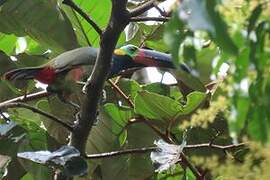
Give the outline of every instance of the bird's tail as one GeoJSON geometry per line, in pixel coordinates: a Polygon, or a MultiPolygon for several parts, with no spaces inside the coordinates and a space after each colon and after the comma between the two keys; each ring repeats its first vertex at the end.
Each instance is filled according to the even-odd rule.
{"type": "Polygon", "coordinates": [[[23,80],[34,79],[36,75],[42,68],[43,67],[26,67],[28,68],[24,68],[14,69],[5,73],[3,76],[3,79],[6,80],[11,81],[23,79],[23,80]]]}

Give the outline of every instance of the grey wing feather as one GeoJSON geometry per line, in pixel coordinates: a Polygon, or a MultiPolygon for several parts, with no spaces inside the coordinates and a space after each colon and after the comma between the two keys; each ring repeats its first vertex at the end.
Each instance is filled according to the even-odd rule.
{"type": "Polygon", "coordinates": [[[71,68],[75,66],[84,65],[94,65],[95,63],[98,51],[98,49],[97,48],[89,47],[83,47],[79,48],[65,52],[59,55],[50,62],[54,64],[52,66],[59,70],[59,71],[63,71],[71,68]]]}

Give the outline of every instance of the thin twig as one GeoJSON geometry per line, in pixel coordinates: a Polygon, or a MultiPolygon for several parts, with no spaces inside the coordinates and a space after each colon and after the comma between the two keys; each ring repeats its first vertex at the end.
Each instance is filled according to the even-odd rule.
{"type": "Polygon", "coordinates": [[[117,93],[123,97],[132,108],[134,108],[134,104],[130,98],[118,87],[120,86],[118,86],[110,79],[107,81],[110,83],[114,90],[116,90],[117,93]]]}
{"type": "Polygon", "coordinates": [[[154,151],[158,149],[157,147],[148,147],[146,148],[142,148],[130,149],[118,151],[114,151],[105,153],[96,154],[86,155],[86,158],[89,159],[103,158],[108,157],[112,157],[121,155],[132,154],[140,154],[154,151]]]}
{"type": "Polygon", "coordinates": [[[155,1],[156,0],[152,0],[136,8],[131,11],[130,12],[130,17],[136,17],[142,14],[150,9],[154,7],[155,1]]]}
{"type": "Polygon", "coordinates": [[[25,95],[18,97],[8,100],[4,101],[0,103],[0,107],[4,105],[9,103],[20,102],[26,102],[38,99],[45,97],[47,97],[51,95],[51,93],[49,93],[46,91],[41,91],[39,92],[30,94],[26,95],[25,95]]]}
{"type": "Polygon", "coordinates": [[[169,17],[168,13],[164,10],[163,10],[156,4],[154,4],[155,9],[159,12],[161,16],[165,17],[169,17]]]}
{"type": "Polygon", "coordinates": [[[6,103],[1,105],[0,108],[0,109],[17,108],[23,108],[28,109],[35,113],[37,113],[44,116],[61,125],[70,131],[73,131],[73,127],[67,124],[61,120],[51,114],[48,113],[37,108],[31,106],[27,104],[19,102],[14,102],[12,103],[6,103]]]}
{"type": "Polygon", "coordinates": [[[63,4],[65,4],[69,6],[82,16],[95,30],[100,36],[102,35],[102,31],[100,27],[87,15],[84,11],[71,0],[63,0],[63,4]]]}
{"type": "MultiPolygon", "coordinates": [[[[122,150],[109,152],[97,154],[86,155],[87,160],[88,159],[105,158],[107,158],[121,155],[132,154],[139,154],[146,153],[158,150],[160,148],[156,147],[146,147],[142,148],[139,148],[122,150]]],[[[202,143],[204,144],[200,144],[188,145],[183,148],[186,150],[191,149],[208,148],[212,148],[222,150],[226,150],[233,149],[239,147],[245,146],[246,144],[247,143],[243,143],[232,145],[224,145],[226,146],[218,145],[214,144],[210,146],[209,143],[202,143]]]]}
{"type": "Polygon", "coordinates": [[[86,41],[88,45],[88,46],[92,46],[90,41],[89,40],[85,31],[76,13],[74,9],[72,9],[72,11],[75,17],[77,22],[78,22],[79,26],[80,29],[83,34],[83,36],[84,36],[86,41]]]}
{"type": "Polygon", "coordinates": [[[202,143],[204,144],[199,144],[189,145],[185,146],[185,149],[191,149],[206,148],[210,148],[222,150],[227,150],[236,148],[241,147],[247,145],[247,143],[243,143],[228,145],[219,145],[207,143],[202,143]]]}
{"type": "Polygon", "coordinates": [[[172,142],[171,141],[164,133],[163,134],[159,128],[152,124],[146,119],[142,118],[140,118],[142,122],[146,124],[148,126],[156,133],[160,136],[160,139],[161,137],[164,141],[168,142],[172,142]]]}
{"type": "Polygon", "coordinates": [[[132,22],[136,22],[149,21],[157,21],[166,22],[170,20],[170,18],[166,17],[133,17],[129,20],[132,22]]]}

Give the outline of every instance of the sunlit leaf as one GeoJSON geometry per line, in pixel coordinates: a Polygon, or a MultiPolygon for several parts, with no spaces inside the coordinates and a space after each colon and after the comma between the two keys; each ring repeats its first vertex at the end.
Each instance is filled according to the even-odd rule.
{"type": "Polygon", "coordinates": [[[56,1],[36,0],[10,0],[2,5],[0,12],[0,18],[1,32],[8,34],[14,34],[19,37],[28,35],[32,38],[45,45],[48,47],[53,48],[58,52],[76,48],[78,46],[77,41],[70,22],[67,18],[65,14],[59,8],[56,1]]]}

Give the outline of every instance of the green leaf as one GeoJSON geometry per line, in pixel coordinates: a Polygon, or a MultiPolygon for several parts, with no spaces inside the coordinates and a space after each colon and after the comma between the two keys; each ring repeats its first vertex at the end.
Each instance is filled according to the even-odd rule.
{"type": "Polygon", "coordinates": [[[206,88],[205,87],[202,83],[199,78],[194,76],[189,73],[186,72],[182,70],[171,70],[170,72],[173,74],[177,81],[182,83],[191,90],[194,91],[206,92],[206,88]]]}
{"type": "Polygon", "coordinates": [[[249,115],[248,134],[255,140],[263,142],[266,142],[268,138],[269,134],[269,123],[267,120],[267,113],[268,113],[264,107],[256,106],[257,107],[253,107],[252,111],[249,115]]]}
{"type": "Polygon", "coordinates": [[[130,96],[133,101],[134,99],[134,98],[136,95],[138,91],[142,89],[138,83],[134,80],[130,79],[121,79],[118,83],[119,86],[124,93],[130,96]]]}
{"type": "MultiPolygon", "coordinates": [[[[122,131],[121,127],[125,125],[121,118],[126,117],[128,119],[129,109],[124,107],[119,108],[112,104],[106,104],[105,107],[101,106],[99,113],[98,119],[96,125],[92,128],[89,138],[88,136],[86,151],[93,153],[102,153],[117,150],[122,146],[123,140],[119,131],[122,131]],[[112,117],[120,117],[120,120],[117,119],[113,120],[112,117]]],[[[85,179],[88,179],[93,176],[93,173],[95,173],[95,169],[98,171],[100,177],[102,172],[102,177],[106,179],[126,179],[127,171],[126,166],[127,168],[127,160],[125,156],[120,156],[112,158],[106,158],[94,161],[89,162],[89,171],[90,169],[89,176],[85,179]],[[99,170],[95,168],[101,168],[99,170]]]]}
{"type": "Polygon", "coordinates": [[[147,84],[143,86],[142,85],[142,89],[150,92],[155,93],[162,95],[169,96],[170,94],[170,86],[160,83],[150,83],[152,84],[147,84]]]}
{"type": "Polygon", "coordinates": [[[207,0],[206,3],[206,5],[207,11],[212,22],[214,26],[215,30],[215,32],[211,34],[214,40],[220,48],[226,52],[231,54],[233,55],[237,55],[238,53],[238,49],[230,37],[227,31],[227,26],[223,19],[221,17],[217,10],[216,1],[217,0],[207,0]]]}
{"type": "Polygon", "coordinates": [[[76,37],[70,22],[63,11],[59,8],[55,0],[50,1],[44,0],[9,0],[1,6],[0,13],[0,20],[1,32],[8,34],[14,34],[19,37],[28,35],[32,38],[45,45],[49,48],[60,52],[64,51],[78,47],[76,37]]]}
{"type": "Polygon", "coordinates": [[[27,174],[23,176],[21,180],[34,180],[30,173],[27,173],[27,174]]]}
{"type": "Polygon", "coordinates": [[[185,38],[184,25],[181,21],[180,22],[176,13],[173,13],[171,20],[166,24],[165,32],[164,35],[164,39],[165,43],[169,46],[172,57],[173,63],[177,66],[175,67],[179,67],[180,62],[182,62],[181,58],[179,61],[179,50],[180,46],[184,39],[185,38]]]}
{"type": "MultiPolygon", "coordinates": [[[[134,179],[132,180],[142,179],[146,179],[150,177],[154,174],[154,167],[150,158],[150,153],[145,153],[138,156],[138,155],[131,154],[127,162],[128,170],[128,179],[134,179]]],[[[147,126],[143,123],[136,123],[129,127],[128,132],[128,140],[127,138],[128,144],[128,148],[132,148],[145,147],[153,146],[153,142],[158,139],[160,138],[155,132],[150,130],[148,126],[147,126]]]]}
{"type": "MultiPolygon", "coordinates": [[[[235,111],[237,112],[235,119],[232,123],[234,129],[237,133],[241,133],[241,131],[244,127],[246,122],[247,116],[248,118],[249,110],[250,112],[253,110],[250,110],[250,99],[247,97],[240,96],[236,96],[236,107],[235,111]]],[[[233,111],[232,113],[234,113],[233,111]]]]}
{"type": "Polygon", "coordinates": [[[146,91],[142,91],[138,93],[138,94],[135,98],[135,112],[147,118],[156,120],[167,121],[174,119],[175,117],[183,113],[183,106],[178,102],[169,97],[160,95],[159,94],[151,93],[146,91]]]}
{"type": "Polygon", "coordinates": [[[189,114],[193,112],[195,110],[203,103],[207,96],[206,95],[206,94],[201,92],[195,91],[196,92],[191,92],[187,97],[187,101],[186,105],[185,105],[183,110],[183,114],[189,114]]]}
{"type": "Polygon", "coordinates": [[[104,110],[106,113],[111,119],[114,123],[112,125],[112,132],[117,135],[118,134],[121,132],[131,118],[134,117],[134,114],[131,108],[125,107],[121,106],[123,107],[116,106],[115,104],[109,103],[105,105],[104,106],[104,110]]]}
{"type": "MultiPolygon", "coordinates": [[[[79,15],[70,9],[71,8],[65,5],[61,5],[62,9],[64,10],[68,17],[70,19],[73,26],[76,30],[75,32],[79,43],[81,46],[85,46],[89,45],[87,41],[89,40],[90,44],[95,47],[99,46],[100,39],[99,41],[99,35],[87,21],[79,15]]],[[[99,27],[103,29],[104,29],[108,22],[110,16],[111,8],[111,1],[109,0],[103,0],[102,3],[98,0],[90,0],[92,1],[84,0],[75,0],[74,2],[82,8],[82,10],[88,14],[94,22],[96,22],[99,27]]]]}
{"type": "Polygon", "coordinates": [[[252,13],[248,19],[248,26],[247,28],[248,34],[253,30],[255,26],[257,21],[261,14],[263,9],[262,6],[262,4],[258,4],[260,5],[257,5],[253,11],[252,12],[252,13]]]}
{"type": "Polygon", "coordinates": [[[13,35],[9,35],[2,33],[0,33],[0,49],[6,53],[6,54],[11,55],[12,55],[15,49],[17,38],[17,37],[13,35]]]}
{"type": "Polygon", "coordinates": [[[234,76],[236,80],[236,81],[240,82],[247,74],[248,66],[249,68],[249,62],[250,50],[249,48],[245,48],[240,51],[239,55],[235,61],[235,63],[237,70],[235,72],[234,76]]]}
{"type": "MultiPolygon", "coordinates": [[[[63,121],[68,124],[71,124],[74,118],[74,111],[72,107],[62,102],[56,96],[52,96],[54,97],[51,97],[47,100],[41,100],[36,103],[37,108],[38,108],[53,115],[57,117],[63,121]],[[61,109],[61,111],[58,110],[61,109]]],[[[39,118],[42,122],[46,128],[49,134],[62,144],[65,143],[70,132],[67,129],[55,122],[50,119],[43,116],[39,116],[39,118]]]]}

